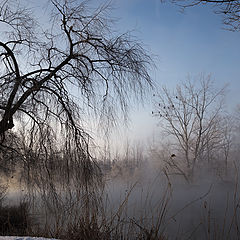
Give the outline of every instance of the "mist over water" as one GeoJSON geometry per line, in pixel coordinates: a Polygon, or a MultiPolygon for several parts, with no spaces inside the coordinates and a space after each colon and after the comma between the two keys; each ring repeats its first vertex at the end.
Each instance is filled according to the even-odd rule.
{"type": "Polygon", "coordinates": [[[127,168],[124,175],[113,178],[107,181],[106,194],[107,194],[110,207],[116,210],[123,203],[124,207],[120,212],[124,215],[128,222],[133,221],[138,225],[149,229],[150,227],[159,225],[160,230],[169,239],[238,239],[239,235],[238,229],[239,213],[239,191],[238,186],[239,184],[237,167],[228,170],[228,176],[219,176],[215,172],[208,169],[203,169],[196,179],[192,183],[187,183],[182,176],[173,175],[171,176],[166,176],[163,171],[150,163],[146,163],[133,173],[127,174],[127,168]]]}
{"type": "MultiPolygon", "coordinates": [[[[225,171],[216,170],[211,167],[199,168],[193,180],[189,184],[182,176],[174,174],[167,174],[161,166],[160,160],[158,164],[153,160],[149,159],[147,160],[141,160],[139,164],[135,165],[130,163],[126,164],[122,162],[108,163],[111,165],[110,170],[105,172],[105,178],[106,182],[103,193],[103,207],[106,214],[106,218],[116,224],[123,224],[122,230],[127,238],[122,239],[136,239],[136,232],[131,230],[133,225],[141,232],[157,231],[167,239],[239,239],[239,209],[240,203],[238,170],[240,166],[235,162],[229,162],[228,170],[226,175],[225,171]]],[[[15,185],[15,188],[10,189],[5,200],[5,203],[14,205],[21,201],[25,198],[25,194],[26,188],[15,185]]],[[[41,219],[48,218],[48,224],[52,223],[54,227],[56,217],[52,215],[54,211],[48,213],[44,212],[35,214],[41,219]]],[[[62,195],[63,203],[69,198],[62,195]]],[[[39,206],[41,206],[41,198],[38,198],[39,206]]]]}

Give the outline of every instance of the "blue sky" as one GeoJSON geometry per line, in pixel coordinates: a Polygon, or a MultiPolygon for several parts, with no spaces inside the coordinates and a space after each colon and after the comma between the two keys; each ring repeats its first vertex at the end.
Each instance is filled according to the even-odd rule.
{"type": "MultiPolygon", "coordinates": [[[[224,29],[221,16],[214,14],[213,9],[211,5],[199,6],[186,9],[184,13],[180,13],[180,8],[168,1],[164,2],[160,0],[112,0],[113,11],[110,13],[113,17],[118,19],[114,27],[118,32],[124,32],[133,30],[133,34],[142,41],[146,49],[152,52],[156,57],[156,71],[152,73],[153,79],[159,86],[164,85],[170,88],[174,88],[189,75],[196,76],[202,73],[208,74],[211,73],[217,87],[221,88],[224,84],[229,83],[229,92],[227,96],[227,105],[229,110],[233,111],[237,104],[240,104],[239,89],[240,91],[240,68],[239,64],[240,48],[240,32],[231,32],[224,29]]],[[[147,98],[145,107],[136,107],[130,111],[130,119],[129,128],[124,130],[116,136],[122,133],[122,137],[128,136],[131,139],[140,141],[147,138],[151,138],[152,134],[158,132],[157,126],[157,120],[152,117],[151,113],[153,109],[150,98],[147,98]]],[[[102,4],[105,0],[92,0],[102,4]]],[[[32,5],[36,4],[35,0],[31,0],[32,5]]]]}
{"type": "Polygon", "coordinates": [[[200,7],[189,8],[183,14],[179,11],[180,9],[172,4],[162,3],[158,0],[133,0],[129,1],[121,0],[116,0],[118,8],[114,12],[121,17],[120,21],[121,30],[134,29],[136,30],[134,34],[141,39],[154,54],[158,55],[156,78],[155,80],[160,83],[164,83],[175,82],[185,78],[188,73],[195,75],[201,72],[212,73],[217,83],[221,84],[228,83],[240,86],[240,70],[239,66],[240,40],[240,33],[224,30],[220,16],[214,14],[211,8],[206,6],[200,7]]]}
{"type": "MultiPolygon", "coordinates": [[[[217,87],[221,87],[225,84],[229,84],[229,91],[226,99],[228,110],[232,112],[240,101],[239,93],[240,89],[240,68],[239,64],[240,48],[240,32],[225,31],[221,16],[214,14],[212,6],[208,5],[189,8],[183,13],[180,12],[180,8],[170,3],[163,3],[159,0],[114,0],[113,3],[115,9],[111,15],[120,19],[115,27],[121,32],[128,30],[135,30],[134,35],[138,37],[152,53],[157,55],[156,64],[157,68],[153,76],[154,81],[160,86],[165,85],[172,88],[185,79],[188,74],[195,76],[201,73],[207,74],[211,73],[217,87]]],[[[156,131],[156,127],[157,121],[151,117],[151,104],[147,104],[144,109],[140,107],[131,112],[131,121],[127,135],[132,135],[134,139],[144,139],[156,131]]]]}

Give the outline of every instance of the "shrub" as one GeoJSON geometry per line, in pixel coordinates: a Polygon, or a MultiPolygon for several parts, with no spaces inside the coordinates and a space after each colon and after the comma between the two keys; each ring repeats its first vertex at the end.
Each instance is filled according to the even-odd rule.
{"type": "Polygon", "coordinates": [[[0,234],[3,235],[23,235],[27,233],[27,230],[30,223],[29,224],[28,204],[24,202],[18,205],[14,206],[0,206],[0,234]]]}

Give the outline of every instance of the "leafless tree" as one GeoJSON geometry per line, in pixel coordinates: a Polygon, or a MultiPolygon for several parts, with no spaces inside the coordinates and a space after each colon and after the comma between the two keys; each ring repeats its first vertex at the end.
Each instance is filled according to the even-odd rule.
{"type": "Polygon", "coordinates": [[[232,149],[233,143],[233,133],[234,125],[232,119],[226,118],[228,119],[223,119],[222,126],[222,143],[221,148],[223,153],[225,165],[225,173],[227,176],[228,172],[228,166],[230,151],[232,149]]]}
{"type": "Polygon", "coordinates": [[[147,69],[153,65],[150,55],[142,48],[142,44],[128,33],[120,35],[114,32],[113,22],[109,16],[109,5],[102,5],[94,10],[88,6],[88,1],[66,0],[49,0],[43,16],[37,17],[40,8],[27,8],[17,1],[13,0],[1,0],[0,5],[0,24],[1,28],[0,47],[0,139],[1,151],[9,150],[21,152],[23,148],[8,144],[7,138],[12,134],[17,134],[19,123],[23,124],[29,133],[25,138],[25,149],[33,155],[33,148],[46,157],[52,155],[53,147],[62,149],[69,154],[69,158],[80,162],[84,173],[90,174],[93,167],[89,148],[91,137],[86,130],[87,125],[83,122],[88,119],[104,123],[103,127],[114,122],[116,114],[120,113],[127,114],[127,108],[132,97],[142,97],[145,91],[153,85],[147,69]]]}
{"type": "Polygon", "coordinates": [[[172,0],[172,2],[173,2],[180,6],[183,10],[187,8],[199,5],[204,5],[209,4],[207,5],[212,5],[215,13],[223,16],[223,23],[228,27],[226,28],[232,31],[239,31],[240,29],[240,1],[238,0],[172,0]]]}
{"type": "Polygon", "coordinates": [[[219,120],[223,109],[224,89],[226,88],[223,88],[218,91],[214,91],[212,80],[210,75],[208,76],[201,75],[199,79],[195,82],[190,78],[180,86],[177,86],[175,91],[171,92],[165,86],[157,97],[156,110],[153,115],[159,118],[162,122],[162,126],[168,135],[172,137],[172,141],[176,140],[175,151],[183,154],[182,163],[181,158],[176,152],[171,155],[167,161],[168,165],[184,176],[188,180],[193,177],[196,165],[204,160],[211,161],[213,151],[222,144],[222,127],[219,120]]]}

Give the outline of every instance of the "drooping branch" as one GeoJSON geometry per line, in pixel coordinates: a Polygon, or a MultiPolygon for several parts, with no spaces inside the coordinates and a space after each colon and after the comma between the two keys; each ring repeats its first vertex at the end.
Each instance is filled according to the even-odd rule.
{"type": "Polygon", "coordinates": [[[239,31],[240,29],[240,1],[238,0],[174,0],[171,2],[173,2],[178,5],[182,8],[184,9],[202,4],[204,5],[206,4],[213,5],[215,13],[217,14],[221,14],[223,18],[223,22],[227,27],[228,30],[235,31],[239,31]]]}
{"type": "MultiPolygon", "coordinates": [[[[6,0],[1,9],[0,23],[9,26],[9,32],[1,43],[2,51],[0,55],[2,60],[0,71],[0,120],[3,124],[0,128],[0,132],[3,136],[8,134],[13,126],[13,121],[24,121],[31,132],[41,133],[44,128],[49,129],[54,128],[54,124],[61,129],[59,135],[64,136],[67,151],[72,153],[74,146],[79,149],[78,157],[81,158],[80,153],[91,158],[88,145],[90,137],[82,120],[88,114],[94,114],[95,122],[101,122],[106,119],[103,129],[107,129],[115,115],[121,113],[126,114],[128,105],[133,97],[141,98],[152,86],[149,70],[153,65],[151,57],[137,40],[128,33],[119,35],[114,34],[112,22],[108,15],[108,6],[104,5],[94,10],[88,9],[87,2],[51,0],[48,10],[44,13],[50,15],[50,21],[44,16],[44,23],[37,22],[33,12],[34,7],[31,11],[24,7],[15,8],[10,1],[6,0]],[[30,27],[34,22],[34,27],[30,27]]],[[[40,138],[44,136],[39,134],[40,138]]]]}

